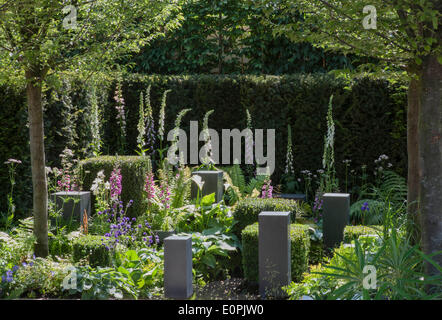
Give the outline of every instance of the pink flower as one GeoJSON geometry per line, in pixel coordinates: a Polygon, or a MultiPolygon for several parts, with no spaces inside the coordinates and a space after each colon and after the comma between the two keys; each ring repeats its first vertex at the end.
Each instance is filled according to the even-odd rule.
{"type": "Polygon", "coordinates": [[[122,185],[121,183],[122,179],[121,170],[118,168],[114,168],[114,169],[111,174],[110,179],[110,186],[111,198],[114,199],[118,199],[118,198],[121,193],[122,189],[122,185]]]}
{"type": "Polygon", "coordinates": [[[155,187],[154,176],[152,172],[149,172],[146,177],[145,188],[145,190],[147,194],[147,199],[150,200],[155,196],[155,187]]]}

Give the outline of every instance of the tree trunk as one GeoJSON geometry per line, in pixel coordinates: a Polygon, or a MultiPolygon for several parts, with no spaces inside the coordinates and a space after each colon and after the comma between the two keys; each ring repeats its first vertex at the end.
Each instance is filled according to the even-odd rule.
{"type": "MultiPolygon", "coordinates": [[[[427,255],[442,250],[442,65],[438,63],[436,56],[427,56],[423,61],[422,66],[421,89],[418,128],[418,149],[419,201],[418,206],[422,237],[422,246],[423,250],[427,255]]],[[[432,274],[436,273],[436,269],[427,263],[427,274],[432,274]]],[[[442,253],[433,259],[442,266],[442,253]]]]}
{"type": "Polygon", "coordinates": [[[32,169],[33,197],[34,233],[36,237],[36,242],[34,248],[35,255],[41,257],[46,257],[48,254],[48,203],[47,184],[45,168],[44,131],[43,114],[41,97],[42,93],[42,78],[40,72],[35,72],[28,70],[25,74],[27,82],[26,89],[28,109],[30,140],[31,165],[32,169]]]}
{"type": "Polygon", "coordinates": [[[407,180],[408,186],[407,200],[408,206],[408,215],[410,223],[408,231],[412,237],[413,243],[418,243],[420,239],[419,221],[418,214],[419,177],[418,156],[418,131],[419,109],[421,89],[421,79],[412,78],[412,79],[409,85],[408,94],[407,128],[407,142],[408,164],[408,176],[407,180]]]}

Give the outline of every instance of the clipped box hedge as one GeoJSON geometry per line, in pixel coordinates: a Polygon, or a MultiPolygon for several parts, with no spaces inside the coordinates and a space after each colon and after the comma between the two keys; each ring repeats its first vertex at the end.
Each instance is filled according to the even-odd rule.
{"type": "MultiPolygon", "coordinates": [[[[290,226],[291,230],[290,234],[291,240],[291,275],[293,281],[300,281],[304,272],[308,270],[310,242],[310,238],[307,225],[291,224],[290,226]]],[[[243,249],[242,254],[242,261],[244,276],[249,282],[257,282],[259,274],[258,255],[259,250],[258,245],[259,227],[258,222],[246,227],[242,232],[242,245],[243,249]]]]}
{"type": "Polygon", "coordinates": [[[99,235],[84,235],[73,240],[72,249],[73,247],[73,261],[78,262],[82,259],[87,259],[91,267],[104,266],[111,266],[111,257],[110,252],[103,244],[102,240],[100,240],[105,238],[99,235]]]}
{"type": "Polygon", "coordinates": [[[277,198],[246,198],[238,202],[233,213],[234,218],[237,222],[233,228],[233,232],[241,239],[241,232],[245,227],[258,221],[258,216],[261,212],[266,211],[287,212],[291,212],[290,218],[293,223],[298,215],[300,217],[301,210],[296,200],[292,200],[277,198]]]}
{"type": "MultiPolygon", "coordinates": [[[[149,157],[133,156],[102,156],[98,157],[86,159],[80,162],[83,175],[83,190],[90,190],[93,182],[100,170],[104,170],[105,178],[107,182],[114,167],[117,163],[121,169],[122,181],[122,188],[121,199],[125,205],[131,200],[133,200],[133,205],[128,208],[127,215],[131,217],[135,217],[140,216],[146,212],[147,204],[143,203],[143,198],[145,179],[149,163],[149,157]]],[[[92,204],[95,204],[95,198],[92,194],[92,204]]]]}
{"type": "Polygon", "coordinates": [[[378,225],[369,226],[357,225],[355,226],[346,226],[344,229],[344,243],[350,243],[354,240],[358,239],[361,235],[375,234],[379,234],[382,230],[382,226],[376,226],[378,225]]]}

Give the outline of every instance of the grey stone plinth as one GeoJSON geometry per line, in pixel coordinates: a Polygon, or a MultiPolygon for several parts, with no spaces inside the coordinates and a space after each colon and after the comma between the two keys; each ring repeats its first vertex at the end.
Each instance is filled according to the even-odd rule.
{"type": "Polygon", "coordinates": [[[323,196],[323,235],[325,247],[330,248],[337,246],[343,241],[343,234],[345,226],[349,223],[350,209],[350,195],[347,193],[325,193],[323,196]]]}
{"type": "Polygon", "coordinates": [[[90,218],[91,210],[91,195],[90,191],[66,191],[64,192],[58,192],[52,194],[52,198],[55,203],[57,211],[61,209],[62,217],[67,220],[71,220],[82,221],[83,214],[86,208],[87,213],[90,218]]]}
{"type": "Polygon", "coordinates": [[[193,294],[192,275],[192,240],[190,236],[182,236],[174,235],[164,239],[164,288],[165,296],[169,298],[183,299],[188,298],[193,294]]]}
{"type": "MultiPolygon", "coordinates": [[[[218,202],[222,200],[224,187],[223,180],[223,171],[196,171],[191,174],[193,175],[197,175],[201,176],[202,180],[204,183],[202,189],[202,196],[200,193],[200,197],[203,197],[212,193],[215,193],[215,201],[218,202]]],[[[198,187],[196,183],[192,181],[191,190],[191,198],[193,199],[197,198],[198,191],[198,187]]]]}
{"type": "Polygon", "coordinates": [[[286,295],[280,288],[289,284],[291,280],[291,252],[290,229],[290,212],[260,212],[259,217],[259,290],[262,299],[267,296],[278,297],[282,297],[286,295]]]}

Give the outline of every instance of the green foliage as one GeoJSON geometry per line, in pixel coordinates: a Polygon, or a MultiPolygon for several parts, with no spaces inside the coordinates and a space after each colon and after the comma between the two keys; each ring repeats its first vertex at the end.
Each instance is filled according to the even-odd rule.
{"type": "MultiPolygon", "coordinates": [[[[301,72],[325,72],[332,69],[347,67],[351,64],[351,58],[340,54],[329,53],[324,50],[314,48],[308,43],[292,43],[286,35],[277,36],[273,35],[273,27],[265,25],[261,22],[265,10],[254,1],[240,0],[229,0],[216,2],[208,0],[184,1],[182,8],[184,19],[180,28],[171,32],[167,32],[144,48],[132,60],[136,72],[154,74],[237,73],[259,74],[257,73],[278,74],[301,72]]],[[[293,19],[294,14],[288,14],[284,17],[277,17],[275,12],[274,23],[282,27],[293,19]]]]}
{"type": "Polygon", "coordinates": [[[67,268],[72,265],[68,262],[63,260],[59,262],[56,262],[49,259],[35,258],[37,259],[28,259],[24,264],[20,264],[13,276],[13,281],[9,283],[1,283],[0,286],[4,290],[0,290],[0,297],[5,299],[34,298],[58,298],[63,297],[62,286],[63,279],[65,279],[67,268]]]}
{"type": "MultiPolygon", "coordinates": [[[[235,236],[226,234],[219,228],[205,229],[201,232],[194,232],[191,234],[192,238],[192,251],[194,275],[197,281],[201,280],[205,282],[213,280],[225,279],[227,271],[230,267],[230,254],[240,248],[239,243],[235,236]]],[[[179,235],[186,235],[184,232],[179,235]]]]}
{"type": "MultiPolygon", "coordinates": [[[[291,224],[290,227],[291,249],[291,273],[293,281],[300,281],[304,272],[308,270],[310,244],[310,238],[307,225],[291,224]]],[[[249,281],[254,282],[258,281],[258,275],[259,271],[258,264],[258,246],[259,226],[257,222],[248,226],[242,231],[242,260],[245,278],[249,281]]]]}
{"type": "Polygon", "coordinates": [[[127,299],[152,298],[152,294],[158,293],[158,288],[163,286],[163,251],[161,251],[144,248],[137,250],[130,250],[123,252],[116,252],[115,267],[104,267],[92,268],[89,266],[80,266],[72,270],[76,277],[76,287],[63,289],[64,294],[70,296],[79,296],[83,299],[93,300],[94,299],[127,299]]]}
{"type": "MultiPolygon", "coordinates": [[[[126,205],[131,200],[133,200],[133,205],[127,209],[127,216],[134,217],[141,215],[147,211],[147,205],[143,200],[144,185],[148,167],[149,159],[147,156],[143,157],[133,156],[101,156],[80,161],[80,165],[84,174],[84,178],[83,182],[84,190],[90,190],[93,182],[100,170],[104,170],[105,180],[107,181],[116,163],[118,163],[121,169],[122,181],[122,188],[121,199],[126,205]]],[[[95,198],[92,194],[92,203],[95,203],[95,198]]]]}
{"type": "Polygon", "coordinates": [[[99,300],[131,298],[137,298],[137,293],[133,281],[125,272],[121,272],[112,268],[106,268],[98,267],[97,269],[93,269],[89,266],[84,266],[75,269],[74,271],[76,275],[77,287],[65,290],[67,295],[76,295],[80,294],[81,299],[90,300],[98,299],[99,300]]]}
{"type": "Polygon", "coordinates": [[[338,285],[329,298],[334,299],[362,299],[367,300],[390,299],[395,300],[438,299],[442,298],[442,269],[431,257],[442,253],[442,251],[436,252],[430,256],[425,255],[418,249],[418,245],[412,246],[406,238],[399,237],[397,232],[393,231],[390,237],[381,239],[380,245],[372,245],[365,249],[359,241],[355,240],[354,247],[348,247],[345,255],[337,253],[335,259],[339,261],[338,266],[332,263],[325,268],[329,269],[325,274],[338,280],[338,285]],[[363,283],[366,276],[363,268],[367,265],[373,265],[376,269],[376,289],[364,289],[363,283]],[[432,263],[437,269],[437,274],[431,276],[424,273],[424,262],[432,263]]]}
{"type": "Polygon", "coordinates": [[[191,177],[190,168],[182,166],[178,170],[178,178],[174,180],[174,182],[171,187],[172,189],[172,199],[171,208],[179,208],[185,205],[185,201],[190,197],[191,177]]]}
{"type": "Polygon", "coordinates": [[[191,205],[176,209],[177,213],[176,218],[176,229],[181,232],[203,232],[203,230],[214,228],[220,228],[227,234],[231,233],[235,223],[235,221],[231,214],[230,208],[226,206],[223,202],[215,203],[215,197],[213,192],[212,194],[204,196],[201,200],[200,204],[195,205],[191,205]]]}
{"type": "Polygon", "coordinates": [[[368,226],[359,225],[355,226],[346,226],[344,229],[344,237],[343,239],[344,243],[352,243],[352,241],[357,240],[358,240],[360,236],[365,235],[376,235],[382,232],[382,226],[368,226]]]}
{"type": "Polygon", "coordinates": [[[246,199],[239,201],[233,212],[233,217],[237,222],[233,229],[235,234],[239,237],[241,236],[241,232],[245,227],[258,221],[258,215],[263,211],[277,211],[282,212],[286,211],[291,213],[291,221],[294,222],[296,218],[300,216],[302,213],[298,204],[296,201],[292,200],[277,198],[246,198],[246,199]]]}
{"type": "Polygon", "coordinates": [[[269,179],[268,175],[257,175],[256,177],[252,177],[246,184],[246,179],[242,170],[239,164],[235,164],[231,167],[227,167],[221,168],[224,172],[223,176],[226,181],[228,186],[226,190],[227,201],[229,205],[234,205],[238,201],[244,198],[249,197],[255,197],[259,196],[262,187],[265,181],[269,179]]]}
{"type": "MultiPolygon", "coordinates": [[[[368,5],[365,0],[354,0],[349,4],[341,1],[301,0],[295,2],[288,0],[278,1],[278,12],[270,9],[264,11],[269,20],[268,25],[273,26],[276,34],[284,34],[294,41],[308,41],[318,47],[326,48],[330,50],[363,55],[379,59],[402,68],[405,62],[411,65],[421,65],[423,57],[431,55],[438,57],[442,56],[442,48],[438,40],[441,17],[439,2],[431,0],[421,0],[418,5],[405,1],[397,1],[387,2],[380,0],[374,0],[369,4],[376,8],[377,22],[375,28],[365,28],[362,21],[367,19],[369,12],[364,13],[364,7],[368,5]],[[291,20],[285,25],[277,25],[271,21],[275,14],[279,17],[284,17],[293,13],[297,12],[299,17],[291,20]],[[388,30],[390,36],[385,35],[388,30]]],[[[270,0],[265,0],[258,3],[264,8],[269,8],[270,0]]],[[[417,70],[407,70],[412,73],[417,70]]]]}
{"type": "Polygon", "coordinates": [[[68,238],[65,234],[61,234],[57,235],[49,234],[48,244],[49,250],[49,254],[53,256],[66,256],[71,254],[73,249],[72,246],[72,239],[68,238]]]}
{"type": "Polygon", "coordinates": [[[311,240],[310,244],[309,257],[309,264],[315,265],[322,262],[322,261],[324,254],[323,242],[318,240],[319,241],[315,241],[311,240]]]}
{"type": "Polygon", "coordinates": [[[407,186],[406,179],[400,176],[391,170],[377,171],[379,185],[369,184],[363,188],[368,190],[359,195],[360,199],[352,204],[350,210],[350,216],[352,221],[366,225],[375,224],[381,224],[389,221],[384,221],[390,214],[398,215],[402,215],[406,212],[407,186]],[[363,206],[368,207],[368,210],[361,210],[363,206]]]}
{"type": "Polygon", "coordinates": [[[112,261],[110,251],[103,245],[103,241],[104,237],[97,235],[87,235],[76,238],[72,243],[73,253],[72,257],[74,262],[78,262],[83,259],[86,259],[88,263],[91,267],[102,266],[110,266],[112,261]]]}

